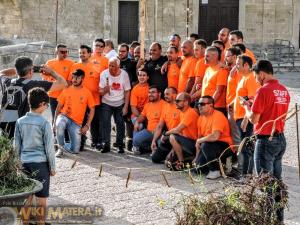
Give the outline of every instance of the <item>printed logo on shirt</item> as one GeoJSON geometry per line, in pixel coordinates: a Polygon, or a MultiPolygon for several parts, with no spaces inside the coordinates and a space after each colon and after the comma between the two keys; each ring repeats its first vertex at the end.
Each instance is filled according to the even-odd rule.
{"type": "Polygon", "coordinates": [[[114,83],[116,82],[112,83],[111,88],[113,90],[121,90],[121,84],[119,83],[114,83]]]}
{"type": "Polygon", "coordinates": [[[65,65],[63,68],[64,71],[67,71],[67,67],[65,65]]]}
{"type": "Polygon", "coordinates": [[[287,101],[288,92],[284,90],[273,90],[274,98],[275,96],[275,102],[273,103],[278,104],[285,104],[289,103],[287,101]]]}
{"type": "Polygon", "coordinates": [[[155,68],[155,70],[161,70],[161,67],[157,64],[155,68]]]}
{"type": "Polygon", "coordinates": [[[83,104],[84,102],[84,97],[82,95],[80,98],[80,103],[83,104]]]}
{"type": "Polygon", "coordinates": [[[90,75],[91,76],[93,76],[93,72],[91,70],[90,75]]]}

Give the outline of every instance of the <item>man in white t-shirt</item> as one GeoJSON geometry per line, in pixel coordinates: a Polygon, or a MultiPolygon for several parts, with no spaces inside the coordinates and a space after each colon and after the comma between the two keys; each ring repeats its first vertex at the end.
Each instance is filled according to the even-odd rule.
{"type": "Polygon", "coordinates": [[[110,151],[111,122],[111,116],[113,115],[116,126],[117,134],[116,139],[116,143],[118,147],[119,153],[124,153],[123,144],[123,140],[125,136],[125,126],[123,116],[127,114],[128,110],[130,95],[131,84],[130,83],[129,77],[126,71],[120,69],[120,59],[114,57],[109,60],[109,68],[101,73],[100,82],[100,94],[102,97],[101,111],[103,123],[102,122],[104,149],[100,152],[104,153],[110,151]]]}
{"type": "Polygon", "coordinates": [[[118,55],[118,54],[114,49],[114,45],[112,41],[108,39],[105,39],[105,44],[104,53],[106,58],[110,59],[114,57],[117,57],[118,55]]]}

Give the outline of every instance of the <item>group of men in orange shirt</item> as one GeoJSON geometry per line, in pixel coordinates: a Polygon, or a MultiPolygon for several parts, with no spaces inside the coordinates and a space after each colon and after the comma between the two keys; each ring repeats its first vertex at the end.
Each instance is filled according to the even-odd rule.
{"type": "MultiPolygon", "coordinates": [[[[56,51],[57,55],[56,59],[48,60],[47,65],[63,76],[68,82],[70,86],[61,92],[48,92],[51,99],[51,109],[56,129],[58,144],[71,152],[77,152],[84,147],[86,131],[90,129],[92,146],[104,152],[109,152],[111,144],[108,130],[111,126],[111,116],[113,115],[116,125],[117,139],[114,145],[120,154],[124,152],[125,122],[127,134],[127,149],[137,154],[150,151],[154,162],[162,162],[167,158],[171,162],[176,162],[172,167],[178,169],[183,169],[185,160],[202,164],[221,154],[220,149],[224,150],[233,144],[238,144],[245,137],[252,135],[253,126],[245,120],[245,111],[240,102],[240,98],[252,99],[259,87],[251,70],[255,60],[253,53],[243,45],[243,33],[237,30],[230,32],[226,27],[219,32],[218,40],[212,42],[212,46],[207,46],[207,42],[194,36],[182,42],[180,36],[176,34],[172,36],[165,56],[162,55],[162,47],[158,42],[151,43],[148,61],[138,57],[129,59],[140,46],[135,41],[135,46],[131,48],[125,44],[120,45],[117,52],[118,58],[113,57],[109,59],[105,56],[104,49],[107,42],[97,38],[93,43],[93,51],[88,45],[81,45],[79,49],[79,62],[75,63],[66,57],[68,52],[66,45],[58,45],[56,51]],[[80,135],[71,132],[69,128],[76,124],[82,136],[74,139],[81,139],[81,145],[76,144],[66,145],[64,132],[67,128],[71,140],[80,135]],[[204,149],[211,148],[210,142],[217,142],[216,154],[206,154],[204,149]],[[61,122],[60,115],[66,116],[70,121],[61,122]],[[84,91],[76,91],[78,80],[84,91]],[[87,89],[91,95],[84,94],[87,89]]],[[[251,146],[246,146],[243,151],[243,173],[252,173],[252,153],[251,146]]],[[[219,176],[218,166],[214,165],[205,172],[209,172],[208,177],[214,178],[219,176]]],[[[57,156],[61,156],[63,152],[59,151],[57,156]]]]}

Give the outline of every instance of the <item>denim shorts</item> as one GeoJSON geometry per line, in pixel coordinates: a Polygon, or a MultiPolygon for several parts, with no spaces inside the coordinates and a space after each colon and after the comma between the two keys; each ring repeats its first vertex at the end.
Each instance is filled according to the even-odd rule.
{"type": "Polygon", "coordinates": [[[45,198],[49,197],[50,176],[50,172],[48,163],[46,162],[43,162],[39,163],[24,163],[22,164],[23,168],[23,172],[30,178],[40,181],[43,185],[43,189],[35,194],[36,197],[40,197],[45,198]]]}

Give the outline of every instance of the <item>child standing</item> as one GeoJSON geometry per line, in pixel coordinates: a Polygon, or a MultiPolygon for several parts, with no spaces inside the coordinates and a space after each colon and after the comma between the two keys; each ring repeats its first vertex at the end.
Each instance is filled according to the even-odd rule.
{"type": "MultiPolygon", "coordinates": [[[[31,178],[40,181],[43,185],[43,189],[35,194],[38,206],[43,208],[43,215],[39,215],[37,219],[39,225],[45,225],[45,215],[47,200],[49,194],[50,176],[55,176],[55,156],[53,135],[50,123],[41,115],[49,107],[49,97],[43,88],[32,88],[28,94],[28,101],[30,108],[30,112],[17,120],[14,137],[14,145],[22,163],[24,173],[28,175],[31,178]]],[[[27,207],[31,206],[33,196],[30,196],[27,200],[27,207]]],[[[23,221],[23,225],[29,224],[28,221],[23,221]]]]}

